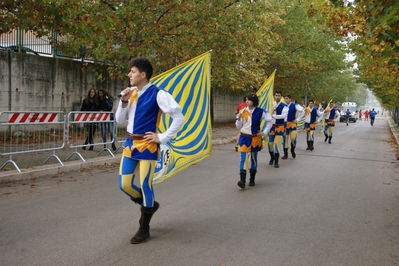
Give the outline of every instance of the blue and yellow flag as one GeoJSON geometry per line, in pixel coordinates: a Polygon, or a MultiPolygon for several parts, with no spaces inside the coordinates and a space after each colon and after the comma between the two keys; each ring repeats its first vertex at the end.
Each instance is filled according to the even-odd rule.
{"type": "MultiPolygon", "coordinates": [[[[161,150],[160,159],[157,161],[154,178],[154,183],[159,183],[190,166],[210,156],[211,156],[212,140],[211,120],[210,111],[210,52],[207,52],[151,79],[152,83],[170,93],[181,107],[185,122],[177,134],[165,145],[161,145],[161,150]]],[[[163,114],[159,126],[159,132],[165,132],[171,123],[171,118],[168,114],[163,114]]]]}
{"type": "MultiPolygon", "coordinates": [[[[276,70],[275,69],[271,75],[270,75],[266,81],[259,89],[256,93],[258,97],[259,101],[258,107],[259,107],[267,111],[271,114],[273,106],[274,99],[273,95],[274,85],[275,74],[276,70]]],[[[263,146],[267,146],[268,142],[268,138],[264,136],[263,141],[263,146]]],[[[263,121],[262,120],[261,126],[261,130],[263,130],[265,126],[265,122],[263,121]]]]}
{"type": "Polygon", "coordinates": [[[274,98],[273,96],[274,84],[275,74],[276,70],[275,69],[271,75],[270,75],[266,81],[259,89],[256,93],[258,97],[259,101],[258,107],[268,111],[270,113],[271,113],[273,105],[274,98]]]}

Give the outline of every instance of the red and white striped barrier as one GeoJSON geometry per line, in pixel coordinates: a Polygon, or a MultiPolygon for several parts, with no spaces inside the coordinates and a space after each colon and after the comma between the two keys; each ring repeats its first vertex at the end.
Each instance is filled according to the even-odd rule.
{"type": "Polygon", "coordinates": [[[8,120],[8,124],[21,124],[40,123],[57,123],[59,122],[58,117],[59,113],[55,113],[41,112],[43,113],[37,112],[16,112],[12,114],[8,120]]]}
{"type": "Polygon", "coordinates": [[[75,118],[74,121],[75,122],[107,122],[111,121],[110,118],[110,113],[105,113],[100,112],[92,113],[84,112],[86,113],[78,113],[75,118]]]}

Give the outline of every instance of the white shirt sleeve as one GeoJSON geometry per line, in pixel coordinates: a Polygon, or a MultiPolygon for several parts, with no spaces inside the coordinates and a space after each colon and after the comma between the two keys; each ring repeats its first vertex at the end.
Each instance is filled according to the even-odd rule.
{"type": "Polygon", "coordinates": [[[337,109],[335,112],[336,117],[336,121],[339,121],[340,118],[340,114],[337,109]]]}
{"type": "Polygon", "coordinates": [[[128,114],[130,109],[128,106],[129,106],[129,102],[125,108],[122,108],[122,103],[120,100],[119,102],[116,113],[115,114],[115,119],[116,123],[121,124],[125,123],[128,118],[128,114]]]}
{"type": "Polygon", "coordinates": [[[288,114],[288,108],[289,107],[285,106],[284,107],[281,114],[280,115],[274,114],[272,116],[273,118],[278,119],[286,119],[286,118],[288,114]]]}
{"type": "Polygon", "coordinates": [[[157,135],[159,139],[162,144],[166,144],[178,131],[185,121],[180,107],[173,97],[166,91],[160,90],[157,95],[157,102],[160,108],[164,113],[168,113],[172,118],[172,122],[169,128],[163,133],[157,135]]]}
{"type": "Polygon", "coordinates": [[[266,136],[269,132],[272,126],[272,118],[270,114],[266,111],[267,112],[263,112],[262,118],[266,123],[265,130],[264,128],[263,132],[266,136]]]}
{"type": "Polygon", "coordinates": [[[296,118],[297,121],[299,121],[304,117],[305,113],[304,108],[298,104],[295,104],[296,110],[298,113],[297,117],[296,118]]]}

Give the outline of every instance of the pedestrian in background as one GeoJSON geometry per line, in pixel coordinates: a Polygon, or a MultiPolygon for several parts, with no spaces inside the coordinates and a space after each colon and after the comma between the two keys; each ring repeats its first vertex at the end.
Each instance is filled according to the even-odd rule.
{"type": "MultiPolygon", "coordinates": [[[[81,108],[81,111],[85,111],[92,112],[99,111],[99,105],[96,90],[92,88],[88,91],[88,95],[87,96],[83,101],[81,108]]],[[[87,129],[88,133],[88,134],[84,143],[84,145],[93,144],[94,144],[94,142],[93,138],[97,128],[97,123],[85,123],[85,128],[87,129]]],[[[90,146],[89,150],[93,150],[93,145],[90,145],[90,146]]],[[[82,149],[85,150],[87,146],[83,146],[82,149]]]]}
{"type": "Polygon", "coordinates": [[[370,122],[372,126],[373,126],[375,119],[375,118],[377,114],[377,113],[374,108],[373,108],[369,115],[370,115],[370,122]]]}
{"type": "Polygon", "coordinates": [[[347,109],[347,111],[345,113],[346,123],[348,127],[348,125],[350,117],[351,114],[349,109],[347,109]]]}
{"type": "Polygon", "coordinates": [[[153,179],[155,168],[155,164],[159,156],[160,150],[160,143],[165,144],[176,134],[185,121],[180,107],[171,94],[149,82],[153,73],[153,67],[149,60],[145,58],[136,58],[129,62],[130,71],[128,75],[132,88],[127,88],[120,94],[123,94],[118,106],[115,117],[117,123],[124,123],[128,120],[127,131],[127,136],[120,164],[118,180],[120,189],[129,196],[132,201],[141,205],[141,216],[139,222],[140,226],[138,230],[131,240],[130,244],[139,244],[145,241],[150,235],[150,222],[153,215],[158,209],[160,205],[155,200],[155,196],[153,188],[153,179]],[[158,133],[158,126],[162,112],[171,115],[172,121],[168,129],[163,133],[158,133]],[[135,175],[139,172],[140,180],[138,185],[134,184],[135,175]]]}
{"type": "Polygon", "coordinates": [[[249,157],[251,161],[249,186],[255,186],[255,180],[258,164],[258,160],[257,156],[259,151],[263,148],[263,144],[262,137],[270,132],[272,117],[266,110],[258,107],[259,101],[258,97],[255,93],[251,93],[246,96],[247,106],[239,111],[236,118],[236,126],[240,131],[238,152],[240,153],[240,163],[239,167],[240,171],[240,179],[238,182],[238,186],[245,189],[248,161],[249,157]],[[260,127],[262,120],[266,122],[263,132],[260,127]]]}
{"type": "MultiPolygon", "coordinates": [[[[112,112],[113,106],[113,98],[109,93],[102,89],[101,88],[98,92],[98,97],[99,107],[100,111],[108,112],[112,112]]],[[[112,142],[112,148],[115,152],[116,148],[114,134],[114,115],[115,114],[111,113],[110,118],[111,122],[105,122],[101,123],[101,127],[102,139],[104,143],[107,142],[107,128],[112,142]]],[[[108,147],[106,146],[108,145],[104,144],[104,148],[108,147]]]]}
{"type": "Polygon", "coordinates": [[[369,110],[365,110],[364,114],[365,118],[365,122],[366,121],[370,120],[368,119],[369,117],[369,112],[370,114],[369,110]]]}

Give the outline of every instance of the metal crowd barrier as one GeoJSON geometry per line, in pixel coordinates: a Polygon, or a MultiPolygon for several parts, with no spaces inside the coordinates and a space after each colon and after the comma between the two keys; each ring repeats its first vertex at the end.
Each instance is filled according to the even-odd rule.
{"type": "Polygon", "coordinates": [[[59,158],[55,153],[55,151],[63,148],[64,146],[63,136],[65,135],[65,128],[64,126],[65,116],[63,112],[31,111],[22,111],[20,112],[7,111],[3,112],[0,112],[0,131],[1,135],[0,140],[0,155],[5,156],[9,155],[9,159],[0,168],[1,171],[9,162],[15,167],[17,171],[21,173],[20,169],[12,158],[13,155],[43,151],[52,151],[52,154],[44,161],[44,165],[50,158],[54,157],[62,166],[63,164],[59,158]]]}
{"type": "Polygon", "coordinates": [[[119,146],[115,152],[117,152],[124,149],[124,142],[125,144],[127,129],[126,131],[127,125],[127,120],[125,123],[121,124],[119,124],[115,123],[115,132],[116,144],[117,142],[119,146]]]}
{"type": "Polygon", "coordinates": [[[66,143],[69,148],[74,149],[74,152],[68,156],[66,160],[69,160],[73,155],[77,155],[84,163],[85,161],[83,157],[78,150],[78,148],[85,149],[93,149],[97,146],[103,146],[98,154],[99,155],[106,150],[112,157],[116,157],[107,146],[112,144],[115,139],[115,121],[110,119],[115,114],[111,112],[83,112],[73,111],[68,114],[66,124],[66,129],[67,127],[65,138],[66,143]],[[106,131],[106,140],[104,141],[102,137],[104,127],[106,131]]]}
{"type": "Polygon", "coordinates": [[[51,155],[47,157],[43,164],[47,163],[50,158],[55,158],[59,164],[63,165],[63,163],[55,153],[58,150],[68,148],[74,151],[64,160],[67,161],[75,155],[84,162],[86,161],[79,150],[92,148],[95,152],[99,150],[97,157],[104,152],[108,152],[113,158],[115,153],[124,148],[124,144],[126,137],[126,130],[127,122],[122,124],[116,124],[114,120],[114,112],[84,112],[74,111],[66,114],[62,112],[36,111],[24,111],[18,112],[10,111],[0,112],[0,156],[9,156],[9,158],[0,168],[1,171],[7,164],[12,164],[20,174],[21,172],[19,167],[13,159],[14,155],[37,152],[52,151],[51,155]],[[88,139],[89,133],[92,133],[92,139],[88,139]],[[105,141],[102,133],[104,133],[105,141]]]}

